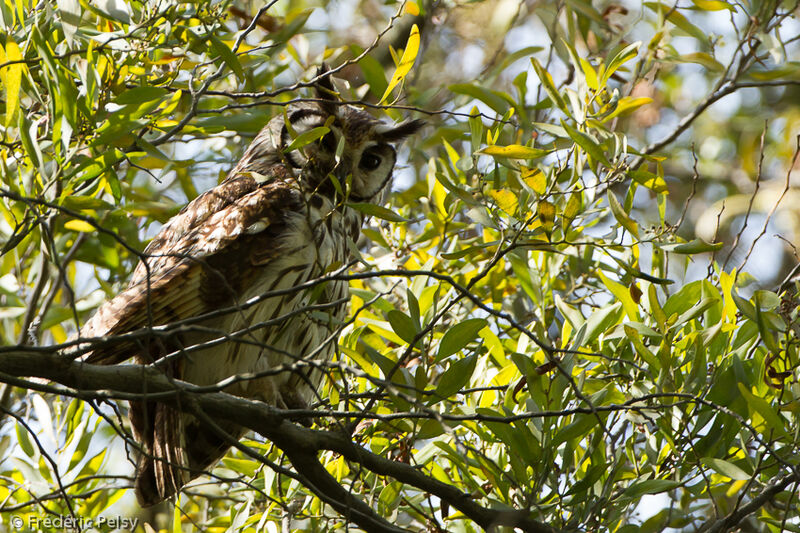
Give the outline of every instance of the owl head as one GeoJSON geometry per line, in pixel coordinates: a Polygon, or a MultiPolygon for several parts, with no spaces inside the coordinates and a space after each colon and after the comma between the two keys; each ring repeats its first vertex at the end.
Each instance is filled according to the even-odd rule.
{"type": "Polygon", "coordinates": [[[327,74],[325,65],[316,73],[319,80],[315,87],[316,97],[314,101],[302,102],[289,105],[283,113],[273,118],[255,139],[234,171],[251,171],[267,177],[272,176],[274,165],[285,166],[304,187],[324,193],[331,193],[342,188],[349,199],[359,202],[376,201],[390,182],[396,159],[396,145],[406,137],[418,131],[423,124],[421,120],[409,120],[398,123],[389,123],[377,119],[362,109],[341,102],[327,74]],[[327,128],[316,132],[325,134],[312,142],[304,143],[296,140],[318,128],[327,128]],[[338,182],[338,187],[331,178],[338,182]]]}

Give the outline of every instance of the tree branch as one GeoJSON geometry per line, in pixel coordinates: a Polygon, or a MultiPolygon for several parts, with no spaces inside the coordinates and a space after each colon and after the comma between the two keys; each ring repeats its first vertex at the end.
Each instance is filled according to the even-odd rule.
{"type": "Polygon", "coordinates": [[[333,451],[379,475],[386,475],[438,497],[485,529],[492,529],[501,525],[515,527],[530,533],[555,533],[555,529],[531,518],[527,510],[494,509],[483,506],[474,501],[471,495],[429,476],[412,466],[387,459],[364,449],[342,434],[305,428],[287,421],[293,414],[264,403],[245,399],[221,392],[198,393],[194,384],[169,379],[153,366],[129,365],[101,366],[74,361],[70,358],[50,353],[35,353],[27,351],[11,351],[0,356],[0,372],[11,376],[44,378],[83,392],[111,390],[151,398],[154,394],[161,401],[183,411],[191,412],[198,407],[213,418],[230,420],[267,438],[285,453],[297,471],[307,482],[306,486],[348,518],[367,531],[402,531],[381,518],[364,502],[355,498],[330,476],[318,459],[318,452],[325,450],[333,451]]]}

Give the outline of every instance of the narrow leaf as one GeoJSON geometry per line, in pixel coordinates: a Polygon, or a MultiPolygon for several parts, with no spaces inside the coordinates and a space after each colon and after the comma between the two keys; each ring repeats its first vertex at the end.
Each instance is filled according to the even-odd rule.
{"type": "Polygon", "coordinates": [[[441,377],[435,391],[438,399],[448,398],[463,388],[469,381],[475,368],[477,361],[477,353],[468,357],[454,361],[441,377]]]}
{"type": "Polygon", "coordinates": [[[492,197],[501,209],[510,215],[515,215],[518,205],[518,198],[513,192],[506,190],[491,190],[488,194],[492,197]]]}
{"type": "Polygon", "coordinates": [[[64,224],[64,228],[66,229],[80,232],[89,233],[96,231],[95,227],[87,222],[82,220],[74,219],[68,221],[64,224]]]}
{"type": "Polygon", "coordinates": [[[367,215],[371,216],[392,222],[409,222],[409,219],[405,218],[393,211],[385,207],[369,203],[349,202],[348,201],[347,206],[357,210],[367,215]]]}
{"type": "Polygon", "coordinates": [[[632,234],[637,237],[639,236],[639,228],[635,221],[626,213],[614,194],[609,190],[607,195],[610,208],[617,221],[627,230],[632,234]]]}
{"type": "Polygon", "coordinates": [[[718,458],[705,457],[701,459],[702,463],[711,468],[718,473],[734,480],[746,480],[751,478],[752,476],[748,474],[740,468],[732,463],[718,458]]]}
{"type": "Polygon", "coordinates": [[[505,114],[507,110],[511,107],[512,103],[505,99],[501,93],[494,91],[472,84],[463,83],[465,84],[456,84],[449,86],[449,90],[454,93],[468,95],[482,102],[487,105],[493,110],[499,114],[505,114]]]}
{"type": "Polygon", "coordinates": [[[215,50],[223,61],[227,64],[236,75],[239,80],[244,80],[246,77],[241,65],[238,59],[231,49],[231,48],[212,33],[210,33],[210,40],[215,50]]]}
{"type": "Polygon", "coordinates": [[[521,169],[521,179],[538,194],[541,195],[546,192],[547,182],[545,174],[540,169],[532,169],[522,166],[521,169]]]}
{"type": "Polygon", "coordinates": [[[420,34],[418,26],[414,24],[411,29],[410,35],[400,61],[394,74],[379,103],[384,102],[391,93],[394,88],[403,80],[410,71],[418,54],[420,42],[420,34]]]}
{"type": "Polygon", "coordinates": [[[597,142],[588,135],[568,125],[562,119],[561,123],[570,138],[577,144],[591,157],[596,161],[603,163],[605,166],[610,167],[611,165],[604,152],[597,142]]]}
{"type": "Polygon", "coordinates": [[[550,153],[550,151],[516,144],[506,146],[492,145],[478,151],[477,153],[487,155],[505,157],[517,159],[533,159],[540,158],[550,153]]]}
{"type": "MultiPolygon", "coordinates": [[[[24,67],[23,63],[14,63],[3,68],[3,80],[5,88],[6,106],[5,126],[8,127],[13,123],[14,118],[20,107],[19,93],[20,93],[21,80],[24,67]]],[[[0,61],[4,62],[9,61],[18,61],[22,59],[19,47],[13,40],[9,39],[7,43],[2,57],[0,57],[0,61]]]]}
{"type": "Polygon", "coordinates": [[[401,338],[408,343],[412,342],[417,333],[417,329],[411,317],[398,310],[392,310],[387,314],[387,318],[392,327],[393,331],[401,338]]]}
{"type": "Polygon", "coordinates": [[[647,97],[624,97],[619,100],[615,109],[603,119],[603,123],[614,118],[631,112],[644,105],[651,103],[654,99],[647,97]]]}
{"type": "Polygon", "coordinates": [[[695,254],[707,252],[719,251],[723,246],[723,242],[712,243],[708,243],[698,238],[688,242],[661,246],[662,251],[663,250],[681,254],[695,254]]]}
{"type": "Polygon", "coordinates": [[[297,135],[292,141],[283,151],[287,153],[307,145],[323,137],[330,132],[329,128],[324,126],[320,126],[297,135]]]}
{"type": "Polygon", "coordinates": [[[556,88],[551,75],[547,72],[535,57],[531,59],[532,65],[538,76],[542,84],[542,86],[552,102],[561,110],[569,115],[569,113],[565,103],[556,88]]]}
{"type": "Polygon", "coordinates": [[[436,360],[440,360],[459,351],[478,336],[478,332],[487,325],[486,320],[477,318],[467,320],[456,324],[447,331],[440,342],[436,360]]]}
{"type": "Polygon", "coordinates": [[[628,174],[633,180],[650,189],[657,193],[667,193],[668,189],[664,178],[646,170],[639,169],[629,171],[628,174]]]}
{"type": "Polygon", "coordinates": [[[537,213],[540,221],[546,232],[547,231],[551,231],[555,220],[556,212],[556,206],[550,202],[542,200],[537,203],[537,213]]]}

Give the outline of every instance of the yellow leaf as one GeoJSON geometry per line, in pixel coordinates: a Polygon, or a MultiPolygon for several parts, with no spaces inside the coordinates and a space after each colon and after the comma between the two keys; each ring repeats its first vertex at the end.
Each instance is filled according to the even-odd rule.
{"type": "Polygon", "coordinates": [[[420,33],[417,25],[415,23],[411,29],[410,35],[404,51],[396,70],[384,94],[381,99],[381,104],[390,95],[392,91],[406,76],[410,71],[418,54],[420,42],[420,33]]]}
{"type": "Polygon", "coordinates": [[[541,195],[545,193],[547,184],[545,175],[540,169],[532,169],[522,166],[521,169],[521,174],[522,180],[538,194],[541,195]]]}
{"type": "Polygon", "coordinates": [[[736,11],[728,2],[717,0],[693,0],[693,3],[698,7],[706,11],[718,11],[723,10],[736,11]]]}
{"type": "Polygon", "coordinates": [[[549,233],[552,230],[556,214],[556,206],[550,202],[546,201],[539,201],[537,208],[537,213],[540,220],[545,231],[549,233]]]}
{"type": "Polygon", "coordinates": [[[734,480],[731,484],[725,493],[728,498],[731,498],[739,493],[744,486],[748,483],[748,480],[734,480]]]}
{"type": "Polygon", "coordinates": [[[64,228],[70,230],[81,232],[93,232],[96,230],[94,226],[82,220],[74,219],[69,221],[64,224],[64,228]]]}
{"type": "Polygon", "coordinates": [[[723,310],[725,316],[729,322],[735,322],[736,312],[736,307],[731,294],[736,277],[736,269],[733,269],[730,273],[720,272],[720,285],[724,298],[723,310]]]}
{"type": "Polygon", "coordinates": [[[628,288],[621,284],[608,278],[599,270],[595,272],[606,287],[622,304],[624,310],[628,317],[633,321],[639,320],[638,313],[638,307],[631,296],[628,288]]]}
{"type": "Polygon", "coordinates": [[[580,212],[582,205],[582,198],[580,193],[573,193],[568,200],[566,205],[562,214],[564,221],[564,227],[565,229],[571,225],[572,221],[580,212]]]}
{"type": "MultiPolygon", "coordinates": [[[[7,72],[7,68],[0,68],[0,80],[4,87],[6,84],[7,72]]],[[[0,44],[0,64],[3,64],[7,62],[7,58],[6,55],[5,50],[0,44]]]]}
{"type": "Polygon", "coordinates": [[[520,159],[531,159],[543,157],[549,153],[549,151],[516,144],[504,146],[495,145],[489,146],[479,151],[478,153],[487,155],[498,156],[520,159]]]}
{"type": "Polygon", "coordinates": [[[619,101],[615,109],[603,119],[603,123],[616,117],[630,112],[642,106],[653,102],[653,99],[648,97],[622,97],[619,101]]]}
{"type": "Polygon", "coordinates": [[[518,200],[515,194],[507,190],[493,190],[488,193],[502,210],[511,215],[515,214],[518,204],[518,200]]]}
{"type": "MultiPolygon", "coordinates": [[[[5,124],[7,128],[12,122],[15,115],[19,109],[19,95],[24,64],[22,63],[17,63],[6,66],[2,70],[3,72],[2,79],[5,89],[6,111],[5,124]]],[[[0,60],[4,62],[11,61],[18,61],[22,59],[21,53],[19,48],[15,42],[9,39],[6,44],[3,56],[0,60]]]]}
{"type": "Polygon", "coordinates": [[[404,9],[407,14],[414,16],[418,16],[420,12],[420,11],[419,7],[417,3],[412,1],[408,1],[410,2],[407,2],[404,9]]]}
{"type": "Polygon", "coordinates": [[[580,64],[584,74],[586,81],[588,87],[593,90],[597,91],[599,87],[599,83],[597,75],[594,69],[588,61],[584,58],[580,58],[580,64]]]}

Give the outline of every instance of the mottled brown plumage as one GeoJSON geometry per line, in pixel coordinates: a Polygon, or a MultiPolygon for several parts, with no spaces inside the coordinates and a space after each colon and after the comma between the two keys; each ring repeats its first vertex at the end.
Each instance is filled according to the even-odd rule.
{"type": "MultiPolygon", "coordinates": [[[[321,276],[332,266],[345,264],[362,225],[362,215],[345,205],[345,200],[376,201],[387,187],[396,158],[392,144],[415,132],[421,125],[416,120],[395,125],[380,122],[362,110],[335,102],[332,86],[325,82],[317,89],[322,102],[293,104],[266,125],[222,184],[200,195],[167,223],[146,248],[127,288],[100,308],[81,330],[82,339],[139,331],[143,334],[129,341],[110,343],[90,351],[85,358],[88,363],[113,364],[132,358],[141,365],[159,361],[159,368],[174,378],[202,385],[215,385],[232,376],[268,373],[285,365],[297,366],[269,375],[239,380],[225,385],[226,392],[259,399],[279,407],[302,407],[312,398],[323,374],[318,368],[331,357],[338,327],[345,316],[348,286],[345,281],[330,281],[320,290],[296,291],[270,297],[271,292],[285,290],[321,276]],[[284,150],[296,135],[327,124],[331,130],[324,138],[292,151],[284,150]],[[167,335],[156,335],[147,329],[197,317],[201,318],[167,335]],[[350,184],[343,199],[330,179],[333,175],[341,186],[350,184]],[[323,314],[304,311],[310,303],[325,308],[323,314]],[[229,312],[205,319],[202,315],[227,308],[229,312]],[[254,306],[245,303],[260,298],[254,306]]],[[[229,449],[225,439],[192,417],[155,402],[133,400],[130,407],[131,426],[144,451],[137,464],[136,495],[142,506],[155,504],[179,491],[187,482],[208,469],[229,449]]],[[[238,438],[243,430],[230,422],[217,421],[226,432],[238,438]]]]}

